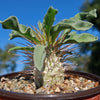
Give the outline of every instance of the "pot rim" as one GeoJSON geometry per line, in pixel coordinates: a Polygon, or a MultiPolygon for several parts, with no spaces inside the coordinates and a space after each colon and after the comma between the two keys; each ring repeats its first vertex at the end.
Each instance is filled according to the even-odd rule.
{"type": "MultiPolygon", "coordinates": [[[[66,97],[66,100],[69,99],[67,100],[80,99],[89,98],[97,95],[100,94],[100,85],[96,87],[88,90],[75,92],[73,93],[69,93],[55,94],[50,95],[52,94],[35,94],[21,93],[14,92],[10,91],[5,91],[7,90],[0,89],[0,96],[5,97],[3,96],[11,98],[12,97],[16,99],[20,98],[21,99],[25,98],[24,99],[24,100],[28,100],[39,99],[49,99],[47,98],[52,99],[57,99],[57,98],[61,100],[61,99],[65,99],[66,97]]],[[[97,81],[99,81],[100,83],[100,76],[95,75],[90,73],[83,72],[73,71],[68,70],[64,72],[67,74],[72,74],[81,76],[87,78],[97,81]]],[[[24,71],[12,73],[0,76],[0,78],[2,77],[13,76],[11,75],[15,76],[17,74],[29,74],[29,72],[33,71],[31,70],[29,71],[24,71]]]]}

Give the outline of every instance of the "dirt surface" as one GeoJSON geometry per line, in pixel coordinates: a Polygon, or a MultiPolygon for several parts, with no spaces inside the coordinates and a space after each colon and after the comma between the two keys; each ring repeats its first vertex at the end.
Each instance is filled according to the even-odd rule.
{"type": "Polygon", "coordinates": [[[0,81],[0,88],[8,91],[19,92],[23,93],[36,94],[51,94],[66,93],[71,93],[75,92],[82,91],[97,87],[99,84],[100,83],[92,80],[91,80],[81,77],[73,75],[66,75],[65,79],[61,85],[61,83],[57,83],[49,87],[48,86],[42,87],[41,87],[37,89],[36,88],[34,81],[34,79],[31,79],[29,76],[28,78],[23,76],[22,77],[20,73],[17,77],[16,75],[16,78],[12,79],[7,79],[9,78],[2,77],[0,81]]]}

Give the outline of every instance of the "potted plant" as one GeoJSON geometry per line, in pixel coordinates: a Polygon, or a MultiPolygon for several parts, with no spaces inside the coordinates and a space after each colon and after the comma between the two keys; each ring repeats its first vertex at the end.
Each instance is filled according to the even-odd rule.
{"type": "Polygon", "coordinates": [[[9,52],[13,50],[22,50],[22,54],[23,52],[28,58],[29,63],[32,69],[33,70],[27,71],[14,73],[1,76],[0,87],[0,100],[44,100],[42,99],[47,100],[45,99],[52,100],[80,100],[78,99],[85,100],[99,100],[100,98],[99,96],[100,92],[100,84],[99,86],[100,77],[92,74],[81,72],[66,70],[69,66],[67,61],[69,56],[72,54],[71,50],[69,49],[73,43],[83,43],[96,41],[98,38],[88,33],[77,34],[76,31],[80,30],[83,31],[90,29],[93,25],[93,24],[89,22],[90,19],[96,17],[96,10],[93,10],[89,12],[84,12],[77,14],[73,17],[69,19],[65,19],[61,21],[57,24],[53,25],[55,19],[55,15],[56,15],[58,11],[52,7],[50,7],[47,12],[42,23],[39,20],[38,25],[39,30],[34,27],[32,28],[24,26],[26,25],[19,24],[18,19],[14,16],[12,16],[5,20],[0,22],[1,23],[3,28],[5,29],[9,29],[13,30],[11,34],[10,35],[10,40],[11,40],[18,37],[22,38],[28,41],[27,44],[22,43],[26,46],[24,47],[16,47],[9,49],[9,52]],[[19,89],[18,91],[19,87],[21,87],[20,90],[19,89]],[[23,87],[22,85],[21,83],[23,83],[23,87]]]}

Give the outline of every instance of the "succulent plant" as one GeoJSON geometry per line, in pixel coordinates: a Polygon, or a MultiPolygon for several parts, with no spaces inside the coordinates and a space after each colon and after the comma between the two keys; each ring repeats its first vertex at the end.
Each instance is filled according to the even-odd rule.
{"type": "Polygon", "coordinates": [[[18,37],[23,38],[28,41],[29,41],[25,47],[15,47],[10,49],[9,51],[16,50],[23,50],[23,54],[24,52],[30,60],[31,63],[29,64],[32,66],[35,78],[35,80],[37,87],[41,86],[42,85],[46,86],[50,86],[56,83],[60,83],[63,82],[64,78],[65,65],[66,66],[67,66],[66,61],[67,60],[69,55],[71,55],[71,51],[68,50],[69,47],[74,43],[83,43],[96,41],[98,38],[88,33],[77,34],[77,31],[84,31],[89,29],[94,25],[88,21],[91,20],[89,19],[96,17],[96,10],[93,10],[89,12],[84,12],[77,14],[73,17],[69,19],[65,19],[59,22],[58,24],[54,25],[53,24],[55,20],[55,16],[58,12],[57,10],[52,7],[50,7],[47,12],[45,16],[44,17],[43,22],[42,24],[39,20],[38,25],[39,30],[34,27],[32,28],[30,27],[26,27],[25,25],[19,24],[18,20],[15,16],[11,16],[7,19],[3,21],[0,21],[1,24],[4,29],[9,29],[13,30],[11,34],[10,35],[10,40],[11,40],[18,37]]]}

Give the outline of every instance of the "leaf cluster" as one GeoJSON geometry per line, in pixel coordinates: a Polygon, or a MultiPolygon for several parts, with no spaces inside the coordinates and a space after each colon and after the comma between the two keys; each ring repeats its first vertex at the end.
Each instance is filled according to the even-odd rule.
{"type": "Polygon", "coordinates": [[[23,38],[27,40],[31,43],[31,46],[23,47],[15,47],[10,49],[9,51],[16,50],[22,50],[27,51],[27,55],[28,54],[32,51],[33,55],[33,58],[32,56],[35,65],[38,69],[39,70],[41,71],[43,67],[43,64],[46,56],[47,57],[50,53],[55,52],[56,54],[60,54],[60,56],[62,56],[69,52],[65,50],[65,51],[61,53],[62,48],[63,49],[66,49],[68,45],[66,46],[64,45],[71,43],[81,43],[92,42],[97,40],[97,37],[95,37],[92,35],[88,33],[77,34],[76,32],[72,32],[70,31],[76,30],[80,30],[84,31],[89,29],[94,25],[88,21],[90,19],[96,17],[96,9],[93,10],[89,12],[84,12],[77,14],[73,17],[69,19],[65,19],[61,21],[55,25],[53,25],[53,24],[55,20],[55,16],[58,12],[57,10],[52,7],[50,7],[47,12],[45,16],[44,17],[43,22],[42,24],[39,20],[38,24],[39,30],[37,30],[34,26],[33,29],[24,25],[20,24],[19,24],[18,20],[15,16],[11,16],[7,19],[3,21],[0,21],[1,24],[4,29],[9,29],[13,30],[11,34],[10,35],[10,40],[11,40],[17,37],[23,38]]]}

